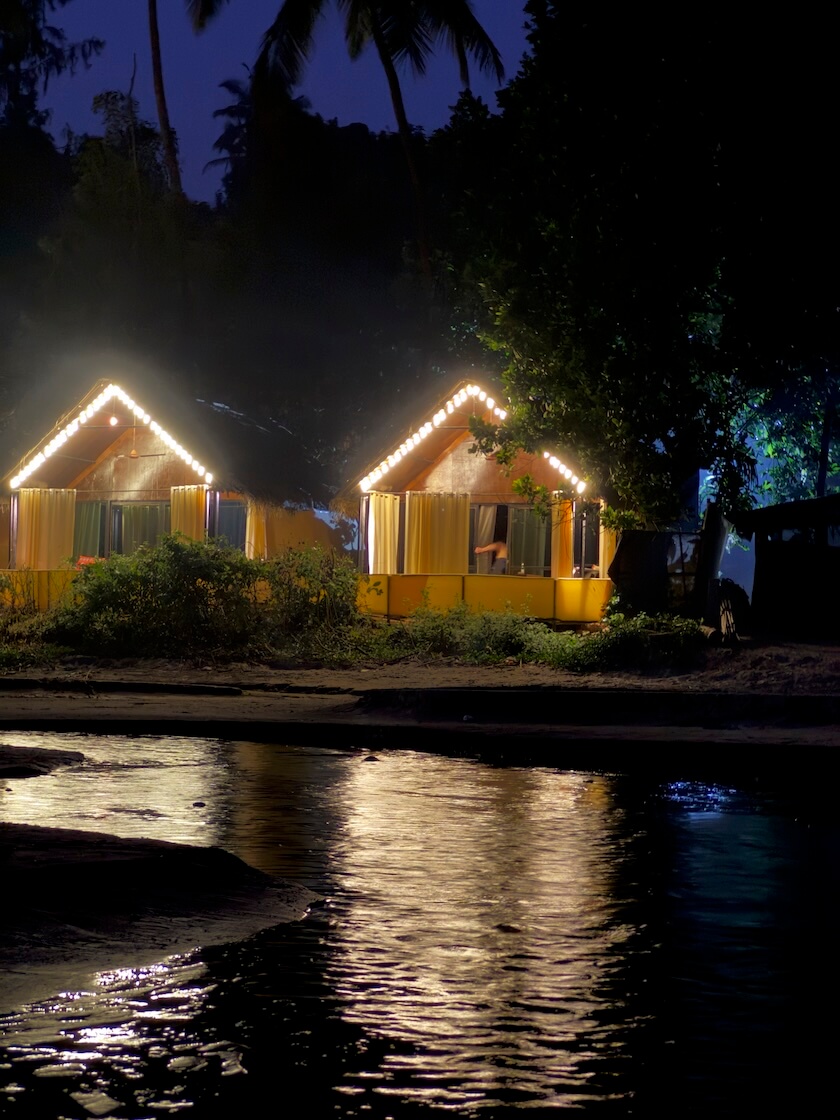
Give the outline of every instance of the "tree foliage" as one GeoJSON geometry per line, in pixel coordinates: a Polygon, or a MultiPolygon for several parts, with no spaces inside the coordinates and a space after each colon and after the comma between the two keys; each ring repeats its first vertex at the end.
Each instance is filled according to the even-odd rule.
{"type": "MultiPolygon", "coordinates": [[[[345,40],[350,58],[356,60],[368,47],[374,49],[384,70],[412,189],[419,259],[424,274],[431,276],[425,196],[418,162],[416,138],[406,115],[398,68],[407,63],[416,75],[423,75],[436,43],[442,43],[457,56],[463,86],[469,87],[468,57],[472,59],[482,71],[493,72],[501,82],[504,73],[500,53],[475,17],[470,0],[433,0],[408,4],[398,0],[283,0],[274,21],[265,33],[253,76],[262,101],[276,95],[278,84],[289,93],[299,82],[314,45],[316,25],[332,2],[345,19],[345,40]]],[[[196,29],[201,31],[228,0],[187,0],[187,8],[196,29]]]]}
{"type": "Polygon", "coordinates": [[[73,71],[77,65],[86,65],[92,57],[103,49],[104,43],[94,37],[77,43],[68,42],[63,31],[51,23],[51,16],[70,0],[0,0],[0,121],[6,124],[44,124],[45,116],[37,111],[38,92],[47,86],[50,79],[66,70],[73,71]]]}
{"type": "Polygon", "coordinates": [[[734,439],[743,390],[720,355],[720,325],[727,306],[718,271],[721,254],[715,134],[706,115],[701,49],[680,50],[652,16],[637,29],[638,12],[592,18],[543,0],[530,3],[532,55],[500,97],[502,116],[490,116],[466,100],[439,139],[439,159],[458,163],[462,203],[452,217],[450,240],[460,297],[471,299],[482,339],[504,357],[504,384],[514,406],[497,440],[532,450],[548,442],[565,449],[609,499],[655,520],[676,516],[681,485],[700,468],[717,465],[722,487],[734,500],[750,470],[749,454],[734,439]]]}

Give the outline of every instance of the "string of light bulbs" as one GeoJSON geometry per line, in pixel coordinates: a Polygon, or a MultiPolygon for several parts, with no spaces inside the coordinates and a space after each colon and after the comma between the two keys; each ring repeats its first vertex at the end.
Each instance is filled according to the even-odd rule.
{"type": "MultiPolygon", "coordinates": [[[[118,399],[134,416],[151,430],[171,450],[206,484],[212,483],[213,476],[198,459],[194,457],[137,403],[117,385],[109,384],[41,449],[10,481],[11,489],[17,489],[106,405],[114,398],[118,399]]],[[[110,423],[115,424],[116,420],[113,416],[110,423]]]]}

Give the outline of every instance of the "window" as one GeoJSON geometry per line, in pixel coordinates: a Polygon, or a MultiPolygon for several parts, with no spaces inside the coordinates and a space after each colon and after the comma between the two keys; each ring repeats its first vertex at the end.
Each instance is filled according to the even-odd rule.
{"type": "Polygon", "coordinates": [[[236,500],[222,499],[219,504],[217,536],[224,539],[231,547],[245,551],[247,507],[244,502],[236,500]]]}
{"type": "Polygon", "coordinates": [[[575,503],[573,546],[574,550],[574,575],[586,578],[596,578],[601,575],[599,566],[600,530],[599,508],[596,503],[575,503]]]}
{"type": "Polygon", "coordinates": [[[509,552],[508,573],[547,576],[551,574],[551,521],[532,508],[512,506],[509,509],[509,533],[508,540],[509,552]]]}
{"type": "Polygon", "coordinates": [[[137,502],[113,503],[111,508],[112,526],[111,553],[129,555],[143,545],[154,546],[158,544],[162,536],[170,531],[170,502],[137,502]]]}
{"type": "Polygon", "coordinates": [[[106,534],[107,519],[105,503],[93,501],[77,501],[75,509],[74,542],[73,556],[104,557],[107,549],[106,534]]]}

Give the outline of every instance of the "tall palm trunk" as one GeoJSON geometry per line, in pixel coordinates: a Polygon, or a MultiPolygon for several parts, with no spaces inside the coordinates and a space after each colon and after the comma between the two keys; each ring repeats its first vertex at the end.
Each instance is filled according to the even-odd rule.
{"type": "Polygon", "coordinates": [[[157,9],[157,0],[148,0],[149,27],[154,88],[164,159],[172,188],[178,195],[182,195],[183,191],[174,138],[170,123],[166,101],[162,67],[157,9]]]}

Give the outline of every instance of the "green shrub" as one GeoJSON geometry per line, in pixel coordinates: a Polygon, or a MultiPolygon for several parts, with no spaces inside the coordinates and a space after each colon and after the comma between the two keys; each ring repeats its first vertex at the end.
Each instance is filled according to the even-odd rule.
{"type": "Polygon", "coordinates": [[[403,632],[406,650],[420,656],[450,656],[476,663],[497,663],[513,658],[578,673],[617,670],[646,670],[684,668],[690,665],[704,644],[699,624],[694,621],[668,616],[651,617],[643,614],[632,618],[616,614],[600,629],[592,633],[556,632],[545,624],[516,614],[511,611],[472,613],[464,602],[444,611],[433,609],[425,602],[408,620],[403,632]]]}
{"type": "Polygon", "coordinates": [[[49,630],[56,639],[85,652],[111,656],[174,657],[236,652],[248,647],[259,629],[256,587],[261,567],[236,550],[194,541],[177,534],[164,537],[156,548],[142,548],[129,556],[117,556],[82,567],[74,584],[72,601],[54,612],[49,630]]]}
{"type": "Polygon", "coordinates": [[[529,659],[572,672],[599,672],[621,670],[645,671],[687,668],[696,658],[705,643],[698,622],[670,616],[649,616],[641,614],[633,618],[615,614],[604,627],[592,633],[576,634],[570,632],[534,634],[527,654],[529,659]]]}
{"type": "Polygon", "coordinates": [[[460,655],[463,643],[462,638],[464,628],[468,623],[470,615],[468,606],[463,602],[459,602],[450,609],[445,610],[429,607],[428,596],[424,591],[421,605],[412,612],[402,631],[401,637],[405,644],[407,651],[421,657],[450,657],[460,655]]]}
{"type": "Polygon", "coordinates": [[[300,549],[291,549],[264,564],[260,575],[266,582],[270,591],[268,610],[271,624],[279,634],[295,635],[321,628],[343,629],[358,621],[360,614],[357,604],[360,574],[350,557],[325,550],[319,545],[300,549]]]}
{"type": "Polygon", "coordinates": [[[84,567],[75,582],[72,602],[51,614],[46,630],[54,638],[84,652],[110,656],[165,657],[270,657],[281,655],[344,659],[347,643],[340,638],[361,620],[356,603],[359,575],[349,558],[334,555],[318,547],[291,550],[268,562],[249,560],[240,551],[214,543],[196,542],[177,534],[164,537],[158,547],[141,549],[129,556],[116,556],[84,567]]]}
{"type": "Polygon", "coordinates": [[[601,628],[591,633],[554,632],[548,625],[509,611],[472,613],[463,601],[448,610],[431,609],[427,600],[402,624],[387,624],[358,611],[357,601],[361,577],[351,559],[316,546],[289,551],[267,562],[249,560],[240,551],[215,543],[195,542],[177,534],[165,537],[159,546],[84,566],[63,606],[41,615],[28,603],[9,603],[0,609],[0,670],[52,660],[64,649],[100,656],[128,657],[245,659],[338,665],[388,662],[407,657],[450,657],[481,664],[499,663],[512,658],[574,672],[687,668],[704,644],[698,623],[668,616],[626,616],[614,610],[601,628]]]}

